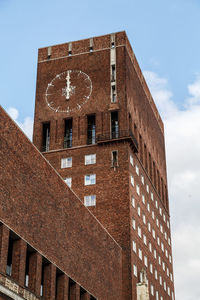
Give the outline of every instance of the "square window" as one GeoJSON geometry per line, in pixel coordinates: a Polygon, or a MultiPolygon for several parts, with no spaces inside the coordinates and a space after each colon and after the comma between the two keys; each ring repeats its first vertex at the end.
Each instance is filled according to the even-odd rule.
{"type": "Polygon", "coordinates": [[[143,241],[146,246],[147,244],[147,240],[146,235],[143,235],[143,241]]]}
{"type": "Polygon", "coordinates": [[[144,205],[145,203],[145,197],[146,196],[142,195],[142,201],[144,205]]]}
{"type": "Polygon", "coordinates": [[[96,206],[96,195],[87,195],[89,196],[84,196],[84,205],[88,207],[89,206],[96,206]]]}
{"type": "Polygon", "coordinates": [[[139,196],[140,194],[140,188],[138,184],[136,186],[136,191],[139,196]]]}
{"type": "Polygon", "coordinates": [[[136,173],[139,177],[139,168],[136,164],[136,168],[135,166],[136,170],[136,173]]]}
{"type": "Polygon", "coordinates": [[[142,260],[142,251],[143,250],[139,249],[139,254],[138,254],[140,259],[142,260]]]}
{"type": "Polygon", "coordinates": [[[90,175],[85,175],[85,185],[92,185],[96,184],[96,174],[88,174],[90,175]]]}
{"type": "Polygon", "coordinates": [[[141,239],[141,229],[138,225],[138,235],[141,239]]]}
{"type": "Polygon", "coordinates": [[[85,155],[85,165],[95,164],[96,162],[96,154],[92,154],[88,155],[85,155]]]}
{"type": "Polygon", "coordinates": [[[133,250],[136,254],[136,243],[137,242],[133,241],[133,250]]]}
{"type": "Polygon", "coordinates": [[[67,157],[69,158],[62,158],[61,161],[61,168],[67,168],[72,167],[72,157],[67,157]]]}
{"type": "Polygon", "coordinates": [[[133,196],[132,199],[132,207],[135,207],[135,200],[133,196]]]}
{"type": "Polygon", "coordinates": [[[134,179],[132,175],[131,176],[131,185],[134,186],[134,179]]]}
{"type": "Polygon", "coordinates": [[[130,155],[130,162],[133,167],[134,162],[133,161],[133,157],[134,156],[130,155]]]}
{"type": "Polygon", "coordinates": [[[133,272],[134,276],[138,277],[137,276],[137,266],[135,265],[133,265],[133,272]]]}
{"type": "Polygon", "coordinates": [[[137,209],[138,214],[140,217],[141,213],[140,206],[138,206],[137,209]]]}
{"type": "Polygon", "coordinates": [[[148,260],[146,256],[144,256],[144,263],[147,268],[148,266],[148,260]]]}
{"type": "Polygon", "coordinates": [[[69,187],[71,188],[72,184],[72,178],[70,177],[66,178],[64,180],[68,186],[69,187]]]}
{"type": "Polygon", "coordinates": [[[136,229],[136,222],[134,218],[132,218],[132,225],[133,229],[136,229]]]}

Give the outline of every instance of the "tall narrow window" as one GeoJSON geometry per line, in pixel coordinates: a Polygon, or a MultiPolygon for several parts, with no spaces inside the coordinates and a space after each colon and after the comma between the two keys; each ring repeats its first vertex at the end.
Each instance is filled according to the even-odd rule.
{"type": "Polygon", "coordinates": [[[114,83],[111,87],[111,94],[112,92],[111,99],[112,103],[115,103],[116,101],[116,86],[114,83]]]}
{"type": "Polygon", "coordinates": [[[118,151],[112,151],[112,167],[117,167],[118,165],[118,151]]]}
{"type": "Polygon", "coordinates": [[[11,231],[10,233],[9,241],[8,250],[7,263],[6,270],[6,274],[10,276],[11,276],[12,272],[12,264],[13,248],[13,242],[14,242],[12,237],[11,236],[11,231]]]}
{"type": "Polygon", "coordinates": [[[89,116],[88,117],[88,121],[87,136],[87,144],[95,144],[96,140],[96,120],[95,115],[91,115],[89,116]]]}
{"type": "Polygon", "coordinates": [[[112,113],[111,111],[111,137],[114,138],[118,138],[119,136],[119,124],[118,117],[118,113],[117,111],[113,111],[112,113]]]}
{"type": "Polygon", "coordinates": [[[29,273],[30,259],[31,255],[36,251],[29,245],[27,245],[26,259],[25,272],[25,284],[24,282],[25,287],[28,287],[29,285],[29,273]]]}
{"type": "Polygon", "coordinates": [[[111,81],[115,81],[116,77],[116,69],[115,64],[112,64],[111,67],[111,81]]]}
{"type": "Polygon", "coordinates": [[[65,121],[65,125],[64,140],[64,148],[71,148],[72,146],[72,119],[66,119],[65,121]]]}
{"type": "Polygon", "coordinates": [[[42,143],[42,151],[46,152],[49,151],[50,141],[50,122],[46,122],[48,123],[43,123],[43,128],[42,143]]]}

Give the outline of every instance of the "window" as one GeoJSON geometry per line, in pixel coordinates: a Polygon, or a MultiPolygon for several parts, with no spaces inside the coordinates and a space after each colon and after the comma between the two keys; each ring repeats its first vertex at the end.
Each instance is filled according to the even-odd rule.
{"type": "Polygon", "coordinates": [[[154,200],[154,196],[152,192],[151,193],[151,200],[153,201],[154,200]]]}
{"type": "Polygon", "coordinates": [[[96,154],[92,154],[88,155],[85,155],[85,165],[95,164],[96,162],[96,154]]]}
{"type": "Polygon", "coordinates": [[[159,276],[159,282],[161,286],[162,284],[162,276],[159,276]]]}
{"type": "Polygon", "coordinates": [[[111,102],[114,103],[116,102],[116,86],[114,82],[113,83],[112,85],[111,83],[111,94],[112,92],[111,98],[111,102]]]}
{"type": "Polygon", "coordinates": [[[157,254],[156,249],[154,249],[154,257],[156,260],[157,254]]]}
{"type": "Polygon", "coordinates": [[[168,244],[171,245],[171,241],[169,237],[168,240],[168,244]]]}
{"type": "Polygon", "coordinates": [[[142,201],[144,205],[145,203],[145,197],[146,196],[142,195],[142,201]]]}
{"type": "Polygon", "coordinates": [[[169,255],[169,261],[171,264],[172,260],[171,255],[169,255]]]}
{"type": "Polygon", "coordinates": [[[133,161],[133,157],[134,156],[130,155],[130,162],[133,167],[134,162],[133,161]]]}
{"type": "Polygon", "coordinates": [[[136,254],[136,243],[137,242],[133,241],[133,250],[136,254]]]}
{"type": "Polygon", "coordinates": [[[150,271],[153,275],[153,266],[154,265],[150,264],[150,271]]]}
{"type": "Polygon", "coordinates": [[[155,270],[155,277],[156,281],[158,278],[158,273],[156,269],[155,270]]]}
{"type": "Polygon", "coordinates": [[[141,229],[138,225],[138,235],[141,239],[141,229]]]}
{"type": "Polygon", "coordinates": [[[62,158],[61,161],[61,168],[67,168],[72,167],[72,157],[67,157],[69,158],[62,158]]]}
{"type": "Polygon", "coordinates": [[[167,233],[165,231],[164,235],[166,241],[167,239],[167,233]]]}
{"type": "Polygon", "coordinates": [[[65,126],[64,141],[64,148],[71,148],[72,146],[72,119],[70,118],[71,119],[66,119],[65,122],[65,126]]]}
{"type": "Polygon", "coordinates": [[[111,67],[111,81],[115,81],[116,79],[116,68],[115,64],[112,64],[111,67]]]}
{"type": "Polygon", "coordinates": [[[142,216],[143,220],[143,223],[146,224],[146,217],[143,213],[143,218],[142,216]]]}
{"type": "Polygon", "coordinates": [[[89,196],[84,196],[84,205],[87,206],[96,206],[96,195],[87,195],[89,196]]]}
{"type": "Polygon", "coordinates": [[[162,264],[163,271],[165,271],[165,263],[163,261],[162,264]]]}
{"type": "Polygon", "coordinates": [[[141,213],[140,206],[138,206],[137,209],[138,214],[140,217],[141,213]]]}
{"type": "Polygon", "coordinates": [[[156,293],[156,300],[159,300],[159,294],[157,290],[156,293]]]}
{"type": "Polygon", "coordinates": [[[152,213],[152,219],[155,219],[155,215],[153,210],[152,213]]]}
{"type": "Polygon", "coordinates": [[[160,230],[162,234],[163,232],[163,227],[164,226],[160,225],[160,230]]]}
{"type": "Polygon", "coordinates": [[[158,208],[158,201],[156,199],[155,204],[156,208],[158,208]]]}
{"type": "Polygon", "coordinates": [[[169,278],[169,269],[167,268],[166,272],[167,270],[167,275],[169,278]]]}
{"type": "Polygon", "coordinates": [[[133,272],[134,276],[138,277],[137,276],[137,266],[135,265],[133,265],[133,272]]]}
{"type": "Polygon", "coordinates": [[[148,261],[146,256],[144,256],[144,263],[147,268],[148,265],[148,261]]]}
{"type": "Polygon", "coordinates": [[[134,179],[132,175],[131,176],[131,185],[134,186],[134,179]]]}
{"type": "Polygon", "coordinates": [[[136,191],[139,196],[140,194],[140,188],[138,184],[136,186],[136,191]]]}
{"type": "Polygon", "coordinates": [[[152,233],[154,240],[156,238],[155,231],[156,230],[152,229],[152,233]]]}
{"type": "Polygon", "coordinates": [[[159,212],[162,217],[162,208],[160,206],[159,211],[159,212]]]}
{"type": "Polygon", "coordinates": [[[163,216],[163,221],[166,222],[166,217],[164,213],[163,216]]]}
{"type": "Polygon", "coordinates": [[[135,166],[136,170],[136,173],[139,177],[139,168],[136,164],[136,168],[135,166]]]}
{"type": "Polygon", "coordinates": [[[161,248],[164,253],[164,245],[161,241],[161,248]]]}
{"type": "Polygon", "coordinates": [[[164,289],[166,292],[166,282],[164,282],[163,287],[164,285],[164,289]]]}
{"type": "Polygon", "coordinates": [[[147,193],[149,193],[149,185],[147,183],[146,188],[147,193]]]}
{"type": "Polygon", "coordinates": [[[43,123],[43,127],[42,131],[43,129],[42,136],[42,151],[46,152],[49,151],[50,141],[50,122],[46,122],[48,123],[43,123]]]}
{"type": "Polygon", "coordinates": [[[153,244],[149,243],[149,251],[152,252],[152,245],[153,244]]]}
{"type": "Polygon", "coordinates": [[[151,294],[154,295],[154,287],[155,286],[151,285],[151,294]]]}
{"type": "Polygon", "coordinates": [[[148,229],[150,233],[151,231],[151,225],[148,221],[148,229]]]}
{"type": "Polygon", "coordinates": [[[157,237],[157,243],[160,247],[160,239],[161,238],[157,237]]]}
{"type": "Polygon", "coordinates": [[[173,283],[173,277],[171,272],[170,275],[170,279],[173,283]]]}
{"type": "Polygon", "coordinates": [[[143,241],[146,246],[147,244],[147,240],[146,235],[143,235],[143,241]]]}
{"type": "Polygon", "coordinates": [[[141,175],[141,181],[144,186],[144,177],[145,176],[141,175]]]}
{"type": "Polygon", "coordinates": [[[132,218],[132,225],[133,229],[136,229],[136,223],[134,218],[132,218]]]}
{"type": "Polygon", "coordinates": [[[156,219],[156,224],[158,228],[159,226],[159,221],[157,217],[156,219]]]}
{"type": "Polygon", "coordinates": [[[170,288],[168,286],[168,294],[170,297],[170,288]]]}
{"type": "Polygon", "coordinates": [[[114,138],[118,138],[119,136],[119,124],[118,117],[118,113],[117,111],[113,111],[112,113],[111,111],[111,137],[114,138]]]}
{"type": "Polygon", "coordinates": [[[158,260],[160,266],[161,264],[161,257],[159,255],[158,260]]]}
{"type": "Polygon", "coordinates": [[[118,151],[112,151],[112,167],[117,167],[118,165],[118,151]]]}
{"type": "Polygon", "coordinates": [[[72,184],[72,178],[70,177],[66,178],[64,180],[69,187],[71,188],[72,184]]]}
{"type": "Polygon", "coordinates": [[[142,251],[143,250],[139,249],[139,253],[138,254],[140,259],[142,260],[142,251]]]}
{"type": "Polygon", "coordinates": [[[133,196],[132,199],[132,207],[135,207],[135,200],[133,196]]]}
{"type": "Polygon", "coordinates": [[[165,249],[165,254],[168,259],[168,251],[169,250],[165,249]]]}
{"type": "Polygon", "coordinates": [[[91,185],[96,184],[96,174],[88,174],[90,175],[85,175],[85,185],[91,185]]]}
{"type": "Polygon", "coordinates": [[[167,225],[168,229],[170,226],[169,225],[169,221],[167,221],[167,225]]]}
{"type": "Polygon", "coordinates": [[[87,131],[87,144],[95,144],[96,142],[96,119],[95,115],[91,115],[87,117],[88,126],[87,131]]]}
{"type": "Polygon", "coordinates": [[[147,209],[150,213],[150,205],[151,204],[147,203],[147,209]]]}

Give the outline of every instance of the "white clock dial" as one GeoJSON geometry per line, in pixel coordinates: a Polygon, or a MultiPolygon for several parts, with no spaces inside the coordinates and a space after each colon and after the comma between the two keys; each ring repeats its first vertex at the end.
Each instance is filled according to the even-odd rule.
{"type": "Polygon", "coordinates": [[[84,104],[88,101],[92,92],[92,83],[90,78],[87,74],[82,71],[78,70],[68,70],[62,73],[57,74],[47,86],[46,90],[45,95],[46,102],[49,108],[56,112],[67,113],[73,112],[81,109],[84,104]]]}

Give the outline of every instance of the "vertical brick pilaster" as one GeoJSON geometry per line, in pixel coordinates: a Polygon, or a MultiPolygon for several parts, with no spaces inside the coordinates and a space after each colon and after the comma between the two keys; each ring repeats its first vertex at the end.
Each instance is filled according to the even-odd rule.
{"type": "Polygon", "coordinates": [[[46,300],[54,300],[55,298],[55,294],[56,276],[56,266],[52,264],[48,264],[44,266],[44,275],[43,292],[43,296],[45,299],[46,300]]]}
{"type": "Polygon", "coordinates": [[[0,226],[0,272],[5,273],[6,273],[7,258],[8,252],[9,234],[10,230],[3,224],[1,225],[0,226]]]}
{"type": "Polygon", "coordinates": [[[37,296],[40,296],[41,281],[42,265],[42,256],[37,252],[35,252],[31,254],[29,260],[29,284],[28,286],[32,292],[33,291],[37,296]]]}
{"type": "Polygon", "coordinates": [[[69,279],[67,275],[63,274],[64,275],[59,276],[57,280],[57,293],[56,300],[67,300],[69,299],[68,295],[69,287],[69,279]]]}
{"type": "Polygon", "coordinates": [[[76,294],[75,292],[75,300],[80,300],[80,286],[77,282],[75,285],[76,294]]]}
{"type": "Polygon", "coordinates": [[[17,281],[20,285],[24,285],[25,277],[25,272],[26,256],[26,252],[27,246],[26,242],[21,239],[17,240],[15,240],[13,244],[12,263],[12,275],[13,279],[17,281]]]}

